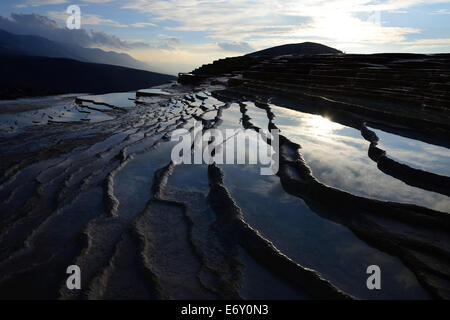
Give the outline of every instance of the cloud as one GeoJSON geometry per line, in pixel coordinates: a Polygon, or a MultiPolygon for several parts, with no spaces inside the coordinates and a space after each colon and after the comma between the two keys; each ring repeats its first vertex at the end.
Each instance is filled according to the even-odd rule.
{"type": "Polygon", "coordinates": [[[255,1],[241,0],[170,0],[166,1],[144,0],[130,0],[124,4],[123,8],[132,9],[152,16],[153,21],[170,22],[170,27],[165,28],[174,31],[200,31],[205,33],[206,37],[228,43],[233,42],[245,42],[254,47],[260,47],[266,38],[278,39],[292,39],[296,42],[318,39],[349,47],[365,44],[390,44],[405,41],[410,34],[420,33],[419,29],[411,27],[386,25],[383,19],[383,12],[405,12],[413,6],[443,3],[449,3],[450,0],[382,0],[378,1],[368,0],[262,0],[255,1]]]}
{"type": "Polygon", "coordinates": [[[248,53],[254,51],[254,49],[246,42],[219,42],[217,45],[222,49],[225,51],[234,52],[244,53],[248,53]]]}
{"type": "Polygon", "coordinates": [[[164,35],[159,35],[160,40],[152,45],[153,48],[161,49],[166,50],[175,50],[182,44],[182,40],[176,37],[168,37],[164,35]]]}
{"type": "Polygon", "coordinates": [[[20,3],[15,6],[18,7],[25,7],[32,6],[32,7],[48,5],[55,5],[65,3],[68,1],[66,0],[27,0],[20,3]]]}
{"type": "MultiPolygon", "coordinates": [[[[84,47],[104,47],[116,49],[122,49],[143,48],[148,47],[148,44],[141,42],[132,42],[123,40],[113,35],[98,31],[82,29],[76,30],[70,30],[66,28],[62,28],[57,22],[44,16],[36,14],[18,14],[12,13],[10,17],[6,17],[0,16],[0,28],[9,32],[17,34],[34,35],[40,36],[54,41],[77,45],[84,47]]],[[[95,20],[100,18],[91,17],[91,23],[95,22],[95,20]]]]}
{"type": "MultiPolygon", "coordinates": [[[[117,27],[122,27],[120,28],[128,27],[128,25],[120,23],[114,20],[104,18],[99,15],[93,14],[84,14],[84,12],[81,16],[81,21],[82,25],[103,25],[117,27]]],[[[47,13],[48,17],[49,17],[53,19],[65,22],[70,15],[65,11],[62,12],[58,11],[48,11],[47,13]]]]}
{"type": "Polygon", "coordinates": [[[83,2],[94,3],[107,3],[115,0],[82,0],[83,2]]]}
{"type": "Polygon", "coordinates": [[[156,24],[147,22],[141,22],[137,23],[131,24],[131,26],[139,28],[143,28],[149,26],[154,27],[158,26],[156,24]]]}
{"type": "Polygon", "coordinates": [[[440,49],[444,49],[443,52],[447,50],[447,53],[450,48],[450,38],[438,38],[434,39],[420,39],[412,41],[407,41],[403,43],[407,46],[407,49],[412,51],[415,50],[440,49]]]}
{"type": "Polygon", "coordinates": [[[407,52],[407,46],[420,46],[428,48],[432,46],[442,46],[442,43],[412,43],[411,35],[419,36],[422,31],[413,24],[396,25],[394,20],[384,21],[388,16],[386,12],[394,13],[407,12],[414,6],[438,3],[449,3],[450,0],[326,0],[169,0],[165,1],[153,0],[126,0],[121,7],[148,15],[153,23],[157,23],[159,28],[164,28],[181,36],[185,30],[187,41],[171,50],[165,50],[172,46],[154,43],[149,49],[136,49],[131,52],[134,57],[165,68],[172,73],[192,70],[200,65],[227,56],[233,56],[278,45],[308,41],[319,42],[349,52],[359,52],[363,53],[392,51],[407,52]],[[195,44],[188,42],[192,31],[197,31],[195,44]]]}
{"type": "MultiPolygon", "coordinates": [[[[67,0],[23,0],[25,1],[21,1],[21,3],[17,4],[16,7],[35,7],[39,6],[56,5],[70,2],[67,0]]],[[[81,0],[81,1],[89,3],[96,3],[98,4],[107,3],[115,0],[81,0]]]]}
{"type": "Polygon", "coordinates": [[[450,14],[450,10],[448,9],[442,9],[438,10],[432,13],[433,14],[439,14],[437,15],[446,14],[450,14]]]}
{"type": "Polygon", "coordinates": [[[287,19],[267,5],[268,1],[264,0],[258,1],[229,0],[215,1],[197,1],[193,0],[183,1],[179,0],[165,1],[132,0],[123,5],[123,8],[133,9],[145,13],[149,13],[154,17],[153,21],[175,21],[175,26],[167,27],[168,30],[177,31],[205,31],[211,38],[215,38],[223,40],[239,41],[243,38],[254,35],[267,35],[284,34],[290,30],[294,25],[285,22],[294,20],[295,23],[305,22],[305,18],[300,15],[292,19],[287,19]]]}
{"type": "MultiPolygon", "coordinates": [[[[135,49],[130,51],[130,54],[135,58],[139,60],[144,61],[154,66],[158,66],[160,71],[167,73],[176,75],[179,72],[189,72],[203,64],[224,57],[224,51],[217,46],[217,43],[208,43],[191,45],[181,42],[181,44],[171,50],[163,49],[161,44],[155,43],[149,48],[145,49],[135,49]]],[[[162,44],[164,42],[166,38],[161,37],[162,44]]]]}

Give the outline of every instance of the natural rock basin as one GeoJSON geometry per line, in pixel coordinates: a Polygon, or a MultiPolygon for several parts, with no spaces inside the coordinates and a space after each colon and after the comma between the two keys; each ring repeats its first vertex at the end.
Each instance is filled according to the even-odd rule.
{"type": "MultiPolygon", "coordinates": [[[[301,151],[313,173],[320,181],[331,186],[362,196],[381,200],[415,204],[425,206],[429,208],[450,213],[450,198],[444,195],[424,190],[410,186],[380,171],[372,160],[367,155],[369,144],[361,135],[359,131],[334,122],[318,115],[307,114],[274,106],[272,109],[276,116],[274,121],[285,136],[302,146],[301,151]]],[[[448,176],[448,162],[450,155],[450,150],[440,147],[427,144],[386,133],[378,135],[381,131],[375,131],[380,139],[379,146],[395,159],[421,169],[436,168],[429,171],[448,176]],[[416,162],[408,162],[412,154],[421,157],[420,165],[416,162]],[[384,148],[385,140],[390,148],[384,148]],[[409,140],[409,145],[405,146],[405,140],[409,140]],[[429,162],[434,164],[424,167],[429,162]],[[408,153],[403,157],[406,149],[408,153]]]]}
{"type": "Polygon", "coordinates": [[[391,157],[396,160],[407,164],[415,168],[442,175],[450,176],[450,168],[447,163],[450,163],[450,150],[446,148],[420,141],[388,133],[381,130],[372,128],[372,129],[380,139],[379,145],[382,149],[386,150],[391,157]]]}

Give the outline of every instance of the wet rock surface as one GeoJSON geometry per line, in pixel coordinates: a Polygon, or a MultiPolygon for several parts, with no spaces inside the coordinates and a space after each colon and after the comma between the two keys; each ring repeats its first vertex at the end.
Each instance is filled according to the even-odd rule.
{"type": "MultiPolygon", "coordinates": [[[[0,150],[2,158],[0,169],[0,298],[79,299],[238,299],[252,298],[275,299],[448,299],[450,295],[450,219],[448,151],[448,56],[375,55],[371,56],[326,55],[318,56],[267,58],[244,57],[223,60],[201,68],[185,78],[189,84],[170,84],[149,90],[94,96],[79,95],[69,101],[48,102],[48,107],[22,108],[25,114],[9,113],[1,120],[0,150]],[[194,121],[202,122],[205,129],[244,129],[264,135],[263,129],[281,129],[279,140],[280,169],[275,176],[260,176],[258,166],[231,164],[174,164],[170,153],[177,142],[170,139],[175,129],[185,129],[194,136],[194,121]],[[66,268],[74,263],[82,269],[82,290],[66,289],[66,268]],[[381,265],[383,290],[368,290],[366,268],[371,264],[381,265]],[[402,138],[396,145],[384,144],[384,134],[402,138]],[[418,154],[433,160],[420,168],[415,158],[418,154]],[[388,101],[380,107],[381,98],[388,101]]],[[[212,149],[213,154],[220,148],[233,153],[225,144],[212,149]]],[[[274,142],[270,139],[265,139],[268,147],[274,142]]]]}

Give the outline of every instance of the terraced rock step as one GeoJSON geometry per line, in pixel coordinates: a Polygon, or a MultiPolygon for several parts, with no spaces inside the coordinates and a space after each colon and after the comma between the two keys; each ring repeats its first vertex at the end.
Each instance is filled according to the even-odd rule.
{"type": "Polygon", "coordinates": [[[229,77],[230,85],[236,86],[244,92],[249,89],[261,89],[260,93],[266,96],[277,95],[293,97],[311,103],[316,107],[322,107],[332,111],[336,109],[356,112],[361,116],[368,116],[379,120],[413,126],[422,130],[428,129],[443,137],[445,133],[438,130],[449,130],[450,86],[450,55],[379,54],[369,55],[359,55],[332,54],[327,55],[268,57],[241,57],[218,60],[193,71],[194,74],[203,78],[228,74],[235,75],[229,77]]]}

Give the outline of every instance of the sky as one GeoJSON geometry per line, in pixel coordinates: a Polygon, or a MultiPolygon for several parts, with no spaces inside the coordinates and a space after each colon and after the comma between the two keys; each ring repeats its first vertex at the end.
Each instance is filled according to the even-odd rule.
{"type": "Polygon", "coordinates": [[[235,0],[171,0],[167,1],[145,0],[1,0],[0,5],[0,29],[23,34],[36,34],[57,41],[71,42],[86,47],[94,47],[126,53],[155,67],[156,71],[161,71],[173,74],[190,71],[199,66],[220,58],[239,55],[282,44],[312,41],[334,47],[348,53],[409,52],[425,53],[450,52],[450,0],[235,0]],[[70,30],[66,28],[66,21],[69,15],[66,11],[69,5],[78,5],[81,10],[81,30],[70,30]]]}

